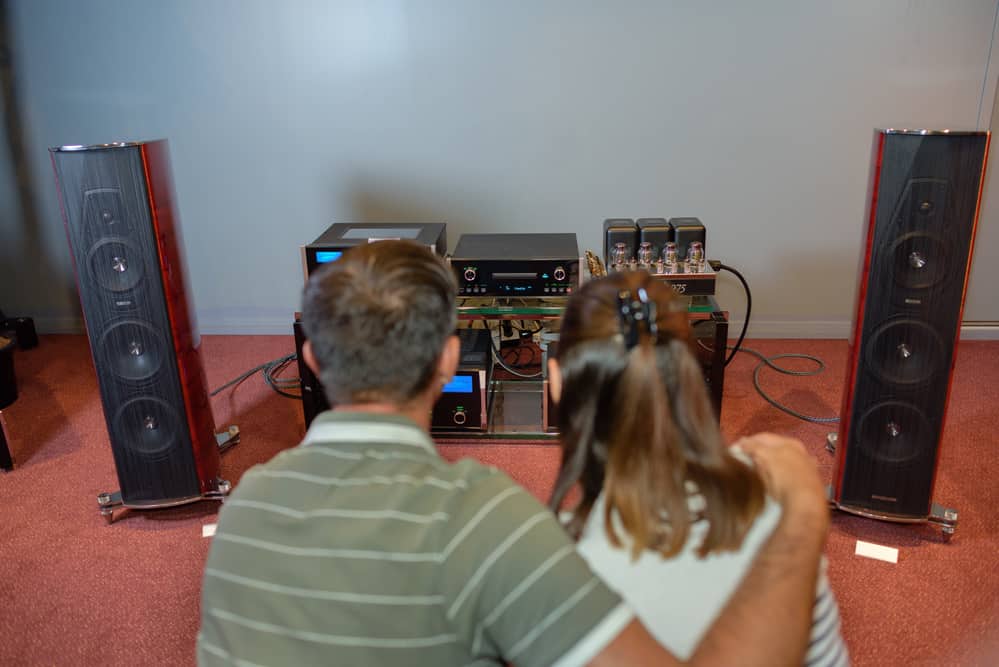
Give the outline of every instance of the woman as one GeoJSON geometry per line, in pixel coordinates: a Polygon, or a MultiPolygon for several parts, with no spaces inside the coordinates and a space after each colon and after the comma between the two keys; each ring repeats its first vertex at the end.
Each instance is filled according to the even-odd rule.
{"type": "MultiPolygon", "coordinates": [[[[746,458],[724,446],[699,364],[690,351],[690,331],[685,307],[668,286],[643,272],[619,273],[587,282],[569,301],[564,315],[556,358],[548,362],[552,392],[558,402],[563,459],[549,506],[557,512],[572,489],[579,485],[581,499],[567,515],[567,529],[578,541],[578,550],[600,576],[626,599],[656,638],[683,659],[689,656],[748,570],[755,555],[780,520],[780,506],[766,496],[763,482],[746,458]]],[[[849,659],[840,633],[838,610],[822,565],[817,588],[811,642],[805,661],[811,665],[846,665],[849,659]]]]}

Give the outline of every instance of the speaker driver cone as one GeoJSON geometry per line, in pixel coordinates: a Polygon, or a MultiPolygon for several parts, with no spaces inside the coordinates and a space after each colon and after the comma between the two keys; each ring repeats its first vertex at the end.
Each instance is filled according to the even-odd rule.
{"type": "Polygon", "coordinates": [[[897,465],[912,462],[935,447],[936,436],[927,419],[915,406],[897,401],[887,401],[875,405],[865,412],[860,419],[857,431],[859,449],[875,461],[897,465]]]}
{"type": "Polygon", "coordinates": [[[138,397],[124,403],[114,415],[113,426],[118,441],[139,455],[149,458],[165,458],[179,441],[180,418],[176,411],[165,401],[152,397],[138,397]]]}
{"type": "Polygon", "coordinates": [[[108,364],[113,374],[120,379],[133,382],[138,382],[152,378],[162,367],[166,355],[165,342],[162,335],[145,322],[133,320],[126,320],[117,323],[107,329],[101,337],[98,346],[103,358],[108,364]]]}
{"type": "Polygon", "coordinates": [[[90,272],[94,280],[104,288],[116,292],[126,291],[135,287],[143,277],[143,270],[141,252],[131,241],[120,237],[104,239],[95,244],[88,253],[88,263],[90,272]]]}
{"type": "Polygon", "coordinates": [[[908,319],[888,321],[876,328],[871,334],[865,346],[865,360],[868,368],[883,382],[904,385],[915,385],[924,383],[941,374],[945,369],[945,347],[940,337],[932,327],[923,321],[908,319]]]}
{"type": "Polygon", "coordinates": [[[932,287],[947,278],[947,246],[941,239],[923,232],[911,232],[897,239],[891,249],[895,280],[901,287],[909,289],[926,289],[932,287]]]}

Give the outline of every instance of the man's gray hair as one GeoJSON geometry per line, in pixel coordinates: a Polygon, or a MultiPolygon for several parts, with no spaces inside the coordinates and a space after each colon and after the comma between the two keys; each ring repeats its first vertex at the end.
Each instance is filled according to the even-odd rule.
{"type": "Polygon", "coordinates": [[[455,332],[457,320],[455,301],[458,288],[452,270],[443,260],[426,247],[411,241],[384,240],[352,248],[341,257],[313,274],[306,285],[303,296],[302,319],[305,332],[312,345],[327,396],[333,404],[384,402],[404,404],[428,387],[435,379],[436,365],[448,337],[455,332]]]}

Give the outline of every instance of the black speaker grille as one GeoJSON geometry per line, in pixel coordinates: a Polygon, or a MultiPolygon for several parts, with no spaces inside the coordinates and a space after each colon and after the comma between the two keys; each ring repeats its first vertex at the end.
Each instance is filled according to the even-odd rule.
{"type": "Polygon", "coordinates": [[[837,501],[840,505],[901,518],[921,519],[929,515],[933,483],[971,247],[988,136],[984,133],[925,134],[883,133],[876,207],[873,214],[865,285],[861,286],[863,322],[855,333],[858,368],[848,395],[848,432],[839,434],[846,454],[842,457],[837,501]]]}
{"type": "Polygon", "coordinates": [[[159,265],[159,255],[141,149],[136,145],[51,153],[63,201],[68,238],[77,269],[78,284],[118,478],[124,503],[166,502],[199,496],[200,485],[194,457],[159,265]]]}

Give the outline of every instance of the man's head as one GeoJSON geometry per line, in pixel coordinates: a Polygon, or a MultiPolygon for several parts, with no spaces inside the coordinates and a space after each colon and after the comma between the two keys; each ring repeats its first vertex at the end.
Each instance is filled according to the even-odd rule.
{"type": "Polygon", "coordinates": [[[388,403],[406,405],[454,370],[450,359],[441,360],[456,325],[455,301],[457,286],[451,269],[429,249],[414,242],[386,240],[355,247],[311,276],[303,294],[302,321],[320,377],[331,401],[336,404],[388,403]]]}

